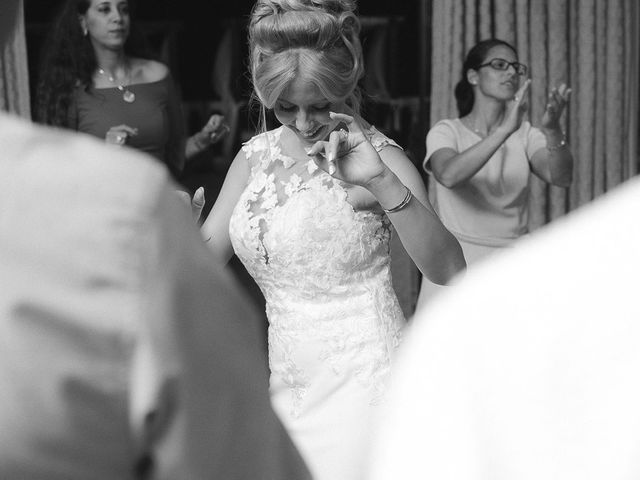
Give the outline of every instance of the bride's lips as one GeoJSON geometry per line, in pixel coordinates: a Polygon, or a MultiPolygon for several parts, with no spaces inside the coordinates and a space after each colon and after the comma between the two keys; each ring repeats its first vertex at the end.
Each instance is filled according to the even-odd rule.
{"type": "Polygon", "coordinates": [[[315,129],[308,132],[303,132],[299,130],[296,130],[298,134],[302,138],[307,141],[316,141],[324,138],[323,131],[325,125],[321,125],[315,129]]]}

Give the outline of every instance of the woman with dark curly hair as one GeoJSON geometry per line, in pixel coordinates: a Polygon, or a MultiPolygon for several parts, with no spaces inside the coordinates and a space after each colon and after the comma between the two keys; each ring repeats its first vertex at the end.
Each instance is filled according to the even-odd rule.
{"type": "Polygon", "coordinates": [[[150,58],[143,46],[142,36],[133,28],[131,14],[133,0],[67,0],[55,22],[47,43],[37,91],[36,118],[39,122],[72,129],[106,139],[108,143],[131,146],[150,154],[164,163],[177,179],[183,168],[185,159],[224,136],[225,128],[219,116],[212,118],[202,130],[185,142],[183,122],[179,99],[169,69],[163,64],[150,58]]]}

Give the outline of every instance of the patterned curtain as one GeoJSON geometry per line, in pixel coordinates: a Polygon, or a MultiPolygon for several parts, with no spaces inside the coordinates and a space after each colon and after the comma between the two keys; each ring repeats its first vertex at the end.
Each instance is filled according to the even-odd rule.
{"type": "Polygon", "coordinates": [[[568,190],[549,186],[536,178],[532,180],[531,213],[531,229],[536,228],[600,195],[636,174],[638,169],[638,88],[640,10],[637,0],[433,0],[431,122],[457,116],[453,88],[459,79],[465,53],[477,41],[495,36],[512,43],[518,51],[520,60],[530,66],[532,82],[530,90],[529,117],[534,125],[539,124],[549,87],[565,82],[572,87],[572,96],[568,111],[563,117],[564,127],[574,155],[575,164],[573,186],[568,190]]]}
{"type": "Polygon", "coordinates": [[[0,109],[20,115],[26,118],[30,118],[30,108],[29,83],[23,0],[0,0],[0,109]]]}

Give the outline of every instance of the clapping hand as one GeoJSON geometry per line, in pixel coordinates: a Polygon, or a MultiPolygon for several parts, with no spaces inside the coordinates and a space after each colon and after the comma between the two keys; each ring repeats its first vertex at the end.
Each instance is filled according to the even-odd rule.
{"type": "Polygon", "coordinates": [[[364,186],[374,178],[382,174],[386,168],[375,149],[365,136],[360,126],[353,117],[346,114],[330,112],[330,117],[343,123],[347,126],[348,130],[332,131],[327,141],[318,141],[306,152],[319,167],[335,178],[342,180],[348,183],[364,186]]]}
{"type": "Polygon", "coordinates": [[[559,122],[562,114],[569,100],[571,89],[569,88],[563,83],[558,87],[554,87],[549,94],[548,99],[541,122],[541,127],[544,129],[555,129],[559,127],[559,122]]]}
{"type": "Polygon", "coordinates": [[[526,93],[532,80],[527,79],[514,95],[513,99],[508,102],[507,106],[501,126],[505,128],[510,133],[516,132],[520,126],[528,107],[526,93]]]}
{"type": "Polygon", "coordinates": [[[199,132],[195,134],[196,143],[202,148],[218,142],[230,131],[229,127],[224,122],[224,116],[217,114],[213,114],[199,132]]]}

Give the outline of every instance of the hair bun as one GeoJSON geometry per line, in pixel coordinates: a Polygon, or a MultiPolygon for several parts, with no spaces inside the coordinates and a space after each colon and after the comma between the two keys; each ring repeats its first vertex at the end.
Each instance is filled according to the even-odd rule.
{"type": "Polygon", "coordinates": [[[291,48],[316,48],[321,49],[332,48],[335,43],[341,40],[347,43],[358,42],[360,30],[360,24],[354,12],[355,8],[355,0],[259,0],[254,6],[249,27],[251,48],[258,46],[264,52],[275,52],[291,48]]]}
{"type": "Polygon", "coordinates": [[[260,21],[268,17],[274,16],[278,17],[293,12],[300,14],[304,13],[326,14],[336,18],[345,17],[351,17],[355,16],[356,4],[356,0],[258,0],[252,10],[250,25],[254,25],[260,21]]]}
{"type": "Polygon", "coordinates": [[[327,99],[345,101],[356,113],[359,108],[359,93],[357,84],[363,73],[362,50],[359,37],[360,23],[355,12],[356,0],[258,0],[252,10],[249,27],[250,68],[255,92],[264,107],[271,108],[287,84],[297,73],[300,62],[304,63],[305,72],[315,77],[315,81],[327,99]]]}
{"type": "Polygon", "coordinates": [[[346,12],[354,12],[356,9],[356,0],[259,0],[254,8],[260,8],[264,7],[266,11],[271,10],[271,14],[276,14],[291,11],[299,11],[320,10],[337,15],[346,12]]]}

